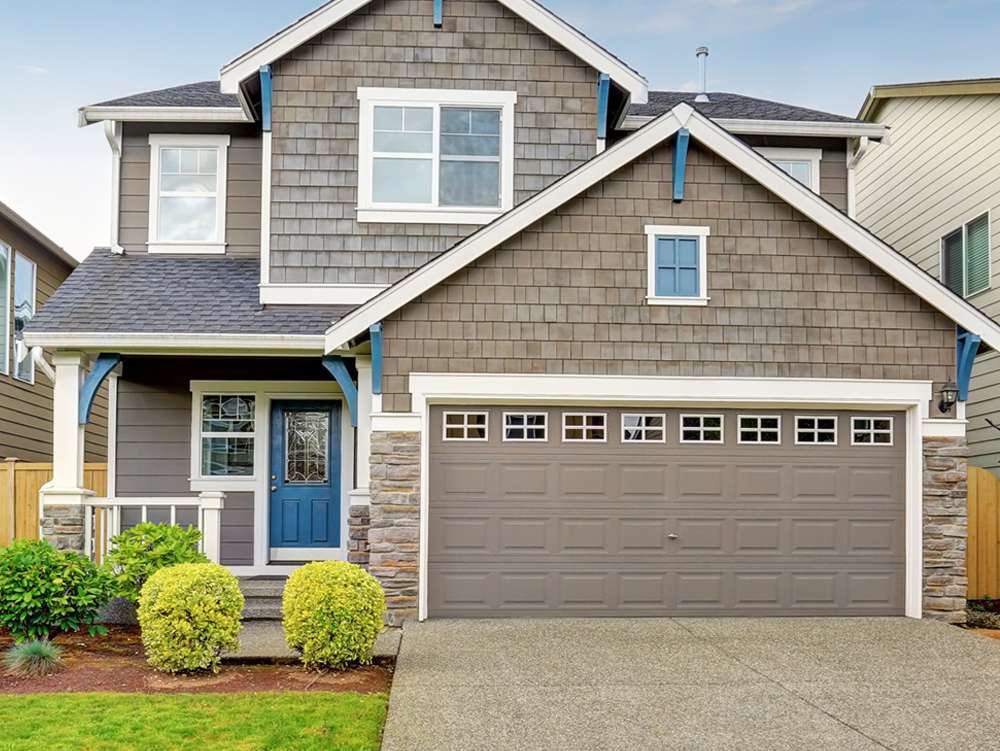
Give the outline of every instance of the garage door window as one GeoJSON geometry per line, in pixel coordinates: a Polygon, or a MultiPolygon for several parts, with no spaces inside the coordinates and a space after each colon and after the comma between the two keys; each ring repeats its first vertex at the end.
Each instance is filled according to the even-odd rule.
{"type": "Polygon", "coordinates": [[[572,414],[568,413],[563,415],[563,440],[567,442],[606,442],[607,438],[606,426],[607,418],[604,413],[572,414]]]}
{"type": "Polygon", "coordinates": [[[852,417],[852,445],[893,445],[893,419],[889,417],[852,417]]]}
{"type": "Polygon", "coordinates": [[[796,444],[809,445],[814,444],[837,445],[837,418],[832,416],[796,416],[796,444]]]}
{"type": "Polygon", "coordinates": [[[547,440],[547,413],[504,413],[504,440],[509,442],[526,441],[543,442],[547,440]]]}
{"type": "Polygon", "coordinates": [[[739,423],[738,444],[781,444],[781,416],[773,415],[767,416],[739,416],[739,423]]]}
{"type": "Polygon", "coordinates": [[[443,439],[447,441],[488,441],[488,413],[445,412],[444,419],[443,439]]]}
{"type": "Polygon", "coordinates": [[[681,443],[723,443],[724,437],[724,417],[720,415],[681,415],[680,439],[681,443]]]}
{"type": "Polygon", "coordinates": [[[665,442],[665,434],[666,416],[662,414],[622,414],[622,441],[631,443],[638,442],[653,442],[660,443],[665,442]]]}

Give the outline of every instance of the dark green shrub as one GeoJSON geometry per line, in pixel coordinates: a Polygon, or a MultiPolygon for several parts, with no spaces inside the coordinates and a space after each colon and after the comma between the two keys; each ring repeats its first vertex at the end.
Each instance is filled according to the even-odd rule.
{"type": "Polygon", "coordinates": [[[125,531],[114,537],[106,561],[114,575],[117,587],[117,595],[137,604],[144,583],[158,570],[181,563],[207,563],[208,559],[197,549],[202,535],[197,528],[149,523],[142,523],[125,531]]]}
{"type": "Polygon", "coordinates": [[[368,664],[372,662],[375,642],[384,625],[385,605],[384,592],[376,579],[358,566],[344,562],[329,561],[309,563],[292,574],[287,581],[283,595],[283,623],[287,644],[301,654],[302,661],[308,667],[341,669],[353,663],[368,664]]]}
{"type": "Polygon", "coordinates": [[[35,640],[23,642],[12,647],[5,653],[3,661],[8,674],[23,677],[45,676],[59,671],[64,667],[62,653],[62,648],[47,640],[35,640]]]}
{"type": "Polygon", "coordinates": [[[163,569],[153,574],[142,589],[138,611],[142,639],[149,664],[158,670],[173,673],[209,670],[218,673],[222,652],[238,650],[244,599],[236,577],[224,567],[217,564],[182,564],[163,569]]]}
{"type": "Polygon", "coordinates": [[[55,633],[76,631],[85,626],[91,634],[106,633],[104,628],[93,624],[99,612],[113,595],[113,583],[110,577],[84,556],[66,551],[58,551],[45,541],[20,540],[0,551],[0,628],[6,628],[17,642],[32,639],[48,639],[55,633]]]}

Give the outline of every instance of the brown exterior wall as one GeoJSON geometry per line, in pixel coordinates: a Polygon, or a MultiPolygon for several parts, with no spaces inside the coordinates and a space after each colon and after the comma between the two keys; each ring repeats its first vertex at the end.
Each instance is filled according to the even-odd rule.
{"type": "Polygon", "coordinates": [[[515,147],[515,203],[523,201],[594,155],[596,134],[596,72],[494,0],[448,0],[443,30],[432,28],[433,0],[377,0],[284,58],[274,65],[274,111],[271,281],[277,283],[392,283],[454,244],[475,228],[469,226],[357,224],[358,87],[438,88],[517,91],[515,147]]]}
{"type": "Polygon", "coordinates": [[[671,146],[655,149],[389,317],[385,322],[384,410],[410,411],[407,377],[410,372],[557,373],[803,377],[947,380],[954,362],[954,325],[881,271],[720,158],[693,143],[690,155],[685,201],[671,202],[671,146]],[[667,307],[646,305],[646,224],[708,225],[711,229],[708,249],[708,291],[711,301],[706,307],[667,307]]]}
{"type": "Polygon", "coordinates": [[[150,152],[148,137],[152,133],[230,134],[231,140],[228,152],[226,234],[227,254],[236,257],[258,257],[260,253],[261,162],[262,154],[261,137],[257,126],[171,124],[157,125],[127,124],[124,131],[122,152],[119,243],[129,252],[146,252],[149,228],[150,152]]]}
{"type": "MultiPolygon", "coordinates": [[[[13,277],[8,311],[9,329],[0,333],[0,347],[7,347],[9,367],[7,375],[0,373],[0,458],[12,457],[31,462],[48,462],[52,460],[53,393],[52,385],[36,367],[34,385],[13,378],[13,277]]],[[[71,268],[18,229],[0,218],[0,242],[11,247],[11,268],[15,253],[21,253],[36,263],[36,311],[40,310],[46,301],[69,275],[71,268]]],[[[86,430],[86,462],[103,462],[107,455],[107,388],[105,384],[96,397],[92,413],[92,421],[86,430]]],[[[6,280],[0,278],[0,284],[6,284],[6,280]]]]}

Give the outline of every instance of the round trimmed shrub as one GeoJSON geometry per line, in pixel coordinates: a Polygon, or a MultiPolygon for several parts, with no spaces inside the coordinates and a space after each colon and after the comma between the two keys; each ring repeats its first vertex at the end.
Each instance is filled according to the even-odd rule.
{"type": "Polygon", "coordinates": [[[286,639],[290,647],[300,653],[302,661],[307,667],[340,669],[352,664],[368,664],[372,663],[375,641],[383,626],[385,611],[384,592],[375,578],[358,566],[340,561],[312,562],[293,573],[287,581],[283,595],[283,622],[286,639]]]}
{"type": "Polygon", "coordinates": [[[206,671],[219,672],[222,653],[238,649],[244,600],[235,576],[221,565],[208,563],[178,565],[158,570],[146,581],[139,598],[138,617],[143,643],[149,664],[159,670],[171,673],[206,671]]]}
{"type": "Polygon", "coordinates": [[[61,632],[74,632],[85,627],[93,634],[106,633],[106,629],[95,623],[101,608],[108,602],[114,592],[111,578],[86,557],[73,552],[57,550],[44,540],[19,540],[0,550],[0,628],[6,628],[17,642],[36,639],[46,639],[61,632]]]}
{"type": "Polygon", "coordinates": [[[130,528],[114,537],[106,559],[106,564],[115,576],[119,596],[136,604],[143,586],[151,575],[162,568],[184,563],[208,563],[208,558],[197,549],[202,536],[198,528],[145,522],[130,528]]]}

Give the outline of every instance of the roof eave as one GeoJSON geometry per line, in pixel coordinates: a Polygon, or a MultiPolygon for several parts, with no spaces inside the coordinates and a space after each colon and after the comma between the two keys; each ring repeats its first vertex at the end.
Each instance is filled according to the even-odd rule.
{"type": "MultiPolygon", "coordinates": [[[[709,118],[731,133],[747,135],[778,135],[846,138],[868,137],[872,140],[881,140],[888,135],[889,130],[885,125],[870,123],[854,123],[835,121],[799,121],[765,120],[738,118],[709,118]]],[[[625,118],[622,124],[622,130],[635,130],[656,119],[657,116],[644,116],[630,115],[625,118]]]]}
{"type": "Polygon", "coordinates": [[[881,102],[888,99],[905,97],[918,98],[937,96],[963,96],[996,95],[1000,94],[1000,78],[920,82],[878,85],[872,86],[858,114],[858,119],[870,121],[876,114],[881,102]]]}
{"type": "Polygon", "coordinates": [[[138,122],[190,122],[213,123],[248,123],[253,121],[241,107],[187,107],[165,106],[90,106],[79,108],[78,127],[85,127],[90,124],[105,121],[138,122]]]}
{"type": "Polygon", "coordinates": [[[321,356],[324,352],[324,335],[244,334],[179,333],[124,332],[80,332],[36,331],[29,328],[25,333],[25,343],[32,348],[36,346],[51,350],[66,349],[88,352],[109,352],[137,355],[176,354],[187,353],[197,355],[212,354],[234,356],[257,354],[266,354],[290,356],[321,356]]]}

